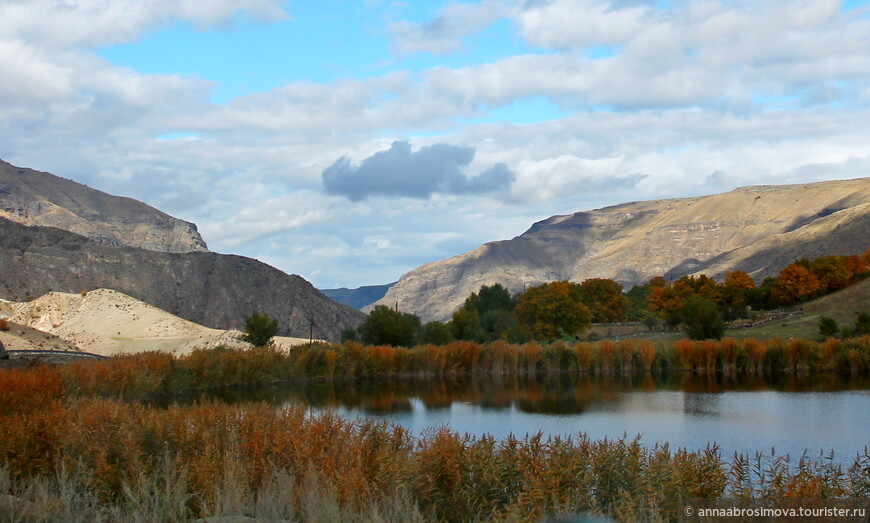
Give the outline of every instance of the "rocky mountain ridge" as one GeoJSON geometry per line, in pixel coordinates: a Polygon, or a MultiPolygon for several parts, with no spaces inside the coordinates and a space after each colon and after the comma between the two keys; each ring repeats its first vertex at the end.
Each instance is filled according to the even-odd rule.
{"type": "Polygon", "coordinates": [[[358,326],[365,318],[361,312],[328,299],[300,276],[290,275],[256,260],[240,256],[204,252],[166,253],[131,247],[113,247],[58,228],[23,225],[0,218],[0,298],[19,301],[32,299],[52,291],[72,293],[101,288],[116,290],[178,316],[204,326],[225,330],[243,326],[245,317],[256,309],[277,319],[283,335],[308,338],[311,321],[315,322],[314,337],[337,341],[343,328],[358,326]]]}
{"type": "Polygon", "coordinates": [[[864,252],[870,242],[870,178],[857,179],[794,185],[743,187],[727,193],[701,197],[636,202],[549,218],[536,223],[526,232],[510,240],[491,242],[462,255],[424,265],[404,274],[377,304],[399,305],[400,310],[417,314],[424,320],[446,320],[468,295],[485,285],[500,283],[515,293],[527,286],[557,280],[579,281],[596,277],[616,279],[626,287],[645,282],[657,274],[673,278],[688,274],[704,273],[719,278],[728,270],[743,269],[758,280],[773,274],[796,258],[864,252]]]}
{"type": "Polygon", "coordinates": [[[114,246],[131,246],[159,252],[207,252],[207,246],[193,223],[178,219],[136,200],[112,195],[92,189],[84,185],[47,173],[15,166],[0,160],[0,217],[29,226],[50,226],[85,236],[92,240],[114,246]]]}

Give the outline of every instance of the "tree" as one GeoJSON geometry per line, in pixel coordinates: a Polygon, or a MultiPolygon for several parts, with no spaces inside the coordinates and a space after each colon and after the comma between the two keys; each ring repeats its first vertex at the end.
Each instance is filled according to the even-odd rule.
{"type": "Polygon", "coordinates": [[[855,255],[844,257],[842,259],[846,268],[852,275],[852,283],[861,279],[870,271],[870,265],[861,256],[855,255]]]}
{"type": "Polygon", "coordinates": [[[373,345],[385,345],[411,347],[415,345],[417,336],[420,329],[420,319],[416,315],[408,313],[401,313],[383,305],[377,305],[370,313],[359,329],[362,343],[373,345]]]}
{"type": "Polygon", "coordinates": [[[608,279],[594,278],[585,280],[577,287],[581,301],[589,308],[592,314],[592,321],[596,323],[612,323],[624,321],[629,307],[629,301],[623,293],[621,285],[615,281],[608,279]]]}
{"type": "Polygon", "coordinates": [[[461,340],[485,342],[486,334],[481,326],[480,319],[480,315],[476,308],[472,306],[462,306],[453,313],[449,326],[450,332],[455,339],[461,340]]]}
{"type": "Polygon", "coordinates": [[[837,335],[839,330],[838,324],[835,319],[827,316],[822,316],[819,321],[819,334],[824,338],[833,337],[837,335]]]}
{"type": "Polygon", "coordinates": [[[442,322],[434,321],[423,324],[420,335],[420,342],[424,344],[443,345],[453,341],[449,327],[442,322]]]}
{"type": "Polygon", "coordinates": [[[721,314],[715,302],[707,298],[696,295],[687,299],[682,306],[680,315],[683,321],[684,330],[689,338],[694,340],[717,339],[721,339],[724,334],[725,328],[721,314]]]}
{"type": "Polygon", "coordinates": [[[754,281],[749,274],[741,270],[733,270],[725,273],[725,277],[723,283],[725,286],[743,289],[754,289],[756,286],[754,281]]]}
{"type": "Polygon", "coordinates": [[[342,329],[340,336],[340,341],[343,343],[348,341],[357,342],[359,339],[359,335],[358,330],[350,327],[342,329]]]}
{"type": "Polygon", "coordinates": [[[793,263],[784,268],[774,282],[771,290],[773,298],[781,305],[786,306],[796,303],[812,295],[821,289],[821,285],[816,277],[810,270],[799,264],[793,263]]]}
{"type": "Polygon", "coordinates": [[[813,260],[810,265],[810,270],[816,277],[819,281],[822,291],[826,292],[844,288],[850,283],[853,275],[848,269],[842,258],[838,256],[823,256],[813,260]]]}
{"type": "Polygon", "coordinates": [[[278,325],[277,320],[272,319],[266,314],[260,314],[255,309],[252,314],[245,319],[245,327],[243,335],[241,339],[257,347],[262,347],[268,344],[274,336],[278,334],[278,325]]]}
{"type": "Polygon", "coordinates": [[[559,281],[533,287],[523,293],[515,310],[520,329],[525,333],[537,339],[552,341],[564,335],[572,336],[581,332],[591,324],[591,313],[579,298],[575,285],[565,281],[559,281]]]}
{"type": "Polygon", "coordinates": [[[857,313],[857,316],[855,324],[856,334],[861,335],[870,334],[870,313],[865,311],[857,313]]]}
{"type": "Polygon", "coordinates": [[[507,289],[499,283],[496,283],[491,286],[482,286],[476,295],[473,293],[466,301],[466,305],[475,298],[474,306],[481,316],[490,311],[501,310],[511,311],[516,305],[507,289]]]}
{"type": "Polygon", "coordinates": [[[515,306],[515,301],[504,286],[497,283],[490,286],[482,286],[479,291],[471,294],[465,301],[462,307],[454,312],[449,325],[452,335],[457,339],[481,342],[496,340],[506,336],[506,331],[515,330],[515,323],[512,311],[515,306]]]}

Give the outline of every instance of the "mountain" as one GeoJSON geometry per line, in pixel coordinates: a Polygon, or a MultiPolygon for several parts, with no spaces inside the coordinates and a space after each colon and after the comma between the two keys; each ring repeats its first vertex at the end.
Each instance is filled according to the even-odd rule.
{"type": "Polygon", "coordinates": [[[359,310],[383,298],[386,293],[396,282],[388,284],[369,286],[363,286],[353,289],[346,288],[330,289],[319,289],[322,293],[332,300],[339,302],[359,310]]]}
{"type": "Polygon", "coordinates": [[[718,279],[728,270],[746,270],[757,280],[773,275],[797,257],[862,253],[870,243],[870,178],[794,185],[743,187],[727,193],[701,197],[635,202],[550,218],[534,224],[528,231],[510,240],[491,242],[464,254],[418,267],[407,273],[377,302],[418,314],[423,321],[448,319],[467,297],[484,285],[500,283],[513,292],[523,291],[524,286],[559,280],[581,281],[588,278],[612,278],[627,288],[661,274],[673,279],[683,275],[703,273],[718,279]]]}
{"type": "Polygon", "coordinates": [[[63,229],[109,245],[137,247],[154,251],[178,253],[208,251],[207,247],[194,224],[177,219],[134,199],[114,196],[48,173],[17,167],[0,160],[0,217],[29,226],[48,226],[63,229]]]}
{"type": "Polygon", "coordinates": [[[365,317],[361,312],[330,300],[300,276],[290,275],[256,260],[240,256],[204,252],[166,253],[131,247],[114,247],[58,228],[23,225],[0,218],[0,297],[12,300],[31,299],[52,291],[77,293],[81,291],[103,288],[116,290],[200,325],[221,329],[241,328],[247,315],[256,309],[278,320],[282,335],[308,338],[310,331],[310,320],[315,322],[314,337],[338,341],[342,329],[359,325],[365,317]]]}
{"type": "Polygon", "coordinates": [[[343,328],[359,326],[366,316],[358,311],[330,300],[301,277],[284,273],[259,261],[239,256],[217,254],[208,251],[194,224],[177,219],[136,200],[113,196],[47,173],[19,167],[0,161],[0,299],[29,300],[52,291],[77,293],[100,288],[113,289],[206,327],[222,329],[240,328],[254,309],[278,319],[281,334],[308,338],[314,321],[314,337],[337,341],[343,328]]]}

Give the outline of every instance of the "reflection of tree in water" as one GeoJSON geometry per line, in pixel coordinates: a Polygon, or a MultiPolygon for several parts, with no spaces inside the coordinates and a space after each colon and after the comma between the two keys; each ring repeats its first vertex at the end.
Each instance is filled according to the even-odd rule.
{"type": "Polygon", "coordinates": [[[690,414],[707,414],[718,410],[719,392],[739,391],[830,392],[852,389],[869,389],[870,381],[866,378],[843,379],[836,374],[758,376],[750,375],[738,378],[708,373],[676,373],[664,375],[638,373],[627,376],[562,373],[554,374],[502,377],[498,379],[465,376],[451,379],[384,379],[310,382],[267,387],[222,389],[155,400],[154,405],[190,404],[207,400],[229,403],[262,402],[278,407],[289,404],[300,404],[317,409],[342,408],[357,410],[374,415],[386,415],[412,411],[412,399],[417,399],[429,410],[449,409],[454,402],[473,404],[483,409],[500,410],[513,407],[528,413],[566,415],[587,412],[594,405],[612,405],[622,402],[626,393],[648,393],[664,390],[687,392],[684,410],[690,414]]]}

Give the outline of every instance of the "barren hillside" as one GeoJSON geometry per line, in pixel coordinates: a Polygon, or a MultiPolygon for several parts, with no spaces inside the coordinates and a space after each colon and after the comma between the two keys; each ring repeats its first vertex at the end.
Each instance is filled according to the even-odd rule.
{"type": "MultiPolygon", "coordinates": [[[[211,329],[183,319],[119,292],[99,288],[84,295],[56,292],[52,292],[28,302],[10,304],[12,311],[10,321],[57,336],[84,351],[105,355],[139,352],[149,350],[161,350],[173,353],[185,353],[197,348],[212,348],[218,345],[233,347],[247,346],[238,341],[239,332],[211,329]]],[[[297,338],[280,338],[279,344],[287,347],[309,341],[297,338]]]]}
{"type": "Polygon", "coordinates": [[[673,278],[701,272],[717,278],[727,270],[744,269],[758,279],[773,274],[797,257],[860,253],[870,245],[870,178],[785,186],[758,186],[741,188],[727,193],[703,197],[629,203],[565,216],[555,216],[537,223],[523,234],[510,240],[489,243],[462,255],[422,266],[402,276],[379,303],[398,304],[401,310],[418,314],[424,320],[446,320],[468,295],[484,285],[501,283],[514,293],[523,290],[523,286],[558,280],[581,281],[592,277],[613,278],[627,287],[663,274],[673,278]]]}

